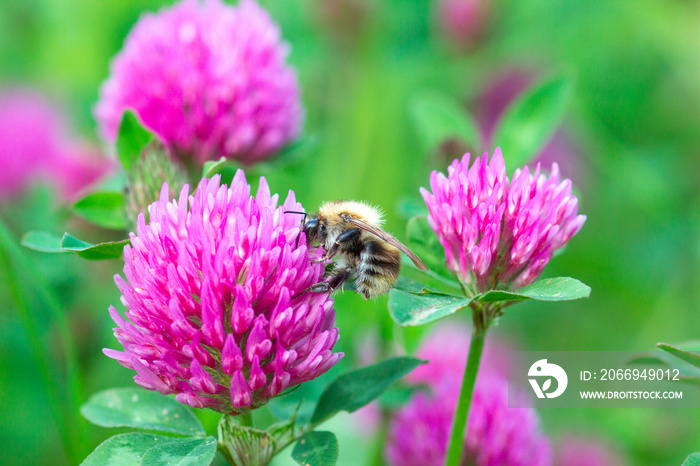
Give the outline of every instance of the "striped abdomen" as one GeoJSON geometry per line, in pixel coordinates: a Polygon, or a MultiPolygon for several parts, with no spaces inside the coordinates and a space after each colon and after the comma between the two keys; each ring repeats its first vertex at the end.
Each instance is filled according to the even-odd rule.
{"type": "Polygon", "coordinates": [[[365,242],[359,254],[359,260],[354,271],[354,275],[356,290],[368,299],[388,292],[397,280],[400,269],[400,260],[401,258],[399,249],[383,241],[370,240],[365,242]]]}

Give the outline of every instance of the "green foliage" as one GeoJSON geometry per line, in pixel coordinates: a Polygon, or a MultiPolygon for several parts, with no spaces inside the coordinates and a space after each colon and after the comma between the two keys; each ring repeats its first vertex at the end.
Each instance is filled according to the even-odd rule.
{"type": "Polygon", "coordinates": [[[42,252],[51,253],[63,253],[68,252],[61,247],[61,243],[62,237],[47,231],[29,231],[21,238],[21,244],[27,248],[42,252]]]}
{"type": "Polygon", "coordinates": [[[495,133],[494,140],[494,146],[501,146],[506,165],[511,171],[532,159],[542,148],[556,130],[563,116],[572,92],[572,83],[566,76],[556,76],[542,81],[533,87],[514,102],[506,111],[495,133]]]}
{"type": "Polygon", "coordinates": [[[684,461],[681,466],[700,466],[700,452],[696,452],[689,455],[684,461]]]}
{"type": "Polygon", "coordinates": [[[396,357],[376,364],[348,372],[339,377],[326,388],[319,400],[310,421],[311,425],[319,425],[340,411],[353,412],[369,403],[378,397],[390,386],[396,381],[410,372],[424,362],[415,358],[405,357],[396,357]]]}
{"type": "Polygon", "coordinates": [[[204,438],[192,438],[174,439],[168,443],[156,445],[146,451],[141,460],[140,466],[168,466],[172,465],[183,466],[194,466],[207,465],[211,463],[216,453],[217,447],[217,440],[213,437],[208,437],[204,438]]]}
{"type": "Polygon", "coordinates": [[[128,172],[135,167],[142,151],[155,137],[152,133],[143,127],[135,113],[130,110],[128,110],[123,113],[118,133],[116,144],[117,156],[124,169],[128,172]]]}
{"type": "Polygon", "coordinates": [[[221,176],[220,183],[223,184],[230,185],[234,177],[237,170],[241,168],[235,161],[229,160],[222,156],[218,161],[206,161],[203,166],[202,178],[211,178],[217,174],[221,176]]]}
{"type": "Polygon", "coordinates": [[[81,257],[85,259],[93,260],[114,259],[122,256],[124,246],[130,243],[128,239],[120,241],[108,242],[92,244],[76,238],[68,233],[65,233],[61,241],[61,248],[64,250],[77,253],[81,257]]]}
{"type": "Polygon", "coordinates": [[[690,364],[700,369],[700,354],[695,353],[690,351],[678,348],[665,343],[658,343],[657,347],[690,364]]]}
{"type": "Polygon", "coordinates": [[[313,431],[307,433],[298,440],[292,452],[292,458],[299,464],[303,466],[335,466],[337,462],[339,451],[337,438],[332,432],[320,431],[313,431]]]}
{"type": "Polygon", "coordinates": [[[90,422],[103,427],[117,427],[124,426],[184,435],[205,435],[204,429],[201,424],[190,408],[173,399],[157,393],[138,388],[122,388],[102,391],[94,395],[81,407],[81,412],[90,422]]]}
{"type": "Polygon", "coordinates": [[[73,252],[85,259],[93,260],[114,259],[122,256],[124,246],[130,243],[128,239],[120,241],[108,242],[93,244],[79,239],[66,232],[62,237],[46,231],[30,231],[25,234],[21,240],[21,244],[30,249],[47,253],[64,253],[73,252]]]}
{"type": "Polygon", "coordinates": [[[460,297],[428,290],[423,290],[419,292],[407,292],[396,289],[391,289],[389,297],[389,310],[392,317],[399,325],[406,326],[415,326],[424,325],[435,321],[445,317],[467,307],[471,302],[473,298],[460,297]]]}
{"type": "Polygon", "coordinates": [[[216,452],[217,443],[215,437],[197,438],[178,438],[144,433],[132,432],[113,436],[101,443],[80,465],[85,466],[131,466],[135,465],[150,466],[202,466],[210,464],[216,452]]]}
{"type": "Polygon", "coordinates": [[[175,437],[136,432],[116,435],[103,442],[90,454],[82,464],[88,466],[106,465],[123,466],[137,464],[152,466],[202,466],[210,464],[217,450],[217,440],[213,437],[207,437],[203,427],[191,408],[166,396],[139,388],[107,389],[94,395],[81,408],[81,412],[91,423],[104,427],[130,427],[187,436],[175,437]]]}
{"type": "Polygon", "coordinates": [[[657,351],[631,360],[630,364],[658,367],[668,369],[677,369],[679,381],[693,385],[700,386],[700,368],[698,365],[698,352],[700,352],[700,341],[688,342],[678,345],[670,345],[662,342],[656,345],[664,351],[657,351]]]}
{"type": "Polygon", "coordinates": [[[541,301],[563,301],[580,299],[590,297],[591,288],[575,279],[567,277],[558,277],[541,279],[514,292],[497,290],[491,290],[476,297],[476,301],[489,302],[527,300],[531,299],[541,301]]]}
{"type": "Polygon", "coordinates": [[[124,230],[127,225],[124,197],[122,193],[112,192],[96,192],[88,195],[76,202],[73,206],[73,211],[78,215],[88,221],[102,227],[118,230],[124,230]]]}
{"type": "Polygon", "coordinates": [[[391,290],[389,297],[389,310],[392,317],[400,326],[418,326],[430,323],[450,315],[469,306],[472,301],[489,302],[504,302],[526,300],[551,301],[564,301],[590,297],[590,287],[575,279],[564,277],[540,279],[539,280],[514,292],[502,290],[491,290],[471,298],[438,292],[425,288],[417,292],[415,283],[405,282],[391,290]]]}
{"type": "Polygon", "coordinates": [[[139,464],[147,451],[154,447],[164,445],[177,439],[165,436],[132,432],[113,436],[103,442],[82,462],[82,466],[131,466],[139,464]]]}
{"type": "Polygon", "coordinates": [[[442,143],[453,138],[459,139],[471,148],[477,149],[481,148],[480,134],[477,125],[465,108],[442,93],[435,91],[423,91],[415,96],[410,102],[409,113],[416,133],[419,137],[424,152],[428,153],[434,150],[442,143]]]}

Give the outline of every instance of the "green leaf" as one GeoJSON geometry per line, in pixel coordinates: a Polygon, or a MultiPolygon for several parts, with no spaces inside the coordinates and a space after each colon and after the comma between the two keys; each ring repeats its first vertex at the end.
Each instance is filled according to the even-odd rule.
{"type": "Polygon", "coordinates": [[[335,435],[331,432],[323,431],[313,431],[305,434],[295,445],[291,454],[293,459],[299,464],[303,466],[333,466],[337,463],[339,451],[337,439],[335,435]]]}
{"type": "Polygon", "coordinates": [[[396,357],[373,365],[348,372],[340,376],[325,389],[320,398],[310,421],[310,425],[317,425],[341,411],[353,412],[369,403],[378,397],[394,382],[409,373],[425,361],[409,357],[396,357]]]}
{"type": "Polygon", "coordinates": [[[424,152],[429,152],[445,141],[454,138],[460,139],[470,147],[476,149],[481,148],[480,133],[476,124],[464,107],[449,97],[437,91],[423,91],[413,98],[409,105],[409,114],[421,143],[424,152]]]}
{"type": "Polygon", "coordinates": [[[203,169],[203,178],[211,178],[217,174],[221,176],[221,180],[220,183],[230,186],[233,179],[237,171],[237,170],[242,167],[233,160],[229,160],[223,157],[216,161],[205,162],[203,169]]]}
{"type": "Polygon", "coordinates": [[[403,326],[415,326],[424,325],[452,314],[468,306],[473,298],[460,297],[447,294],[434,292],[429,290],[424,290],[418,293],[401,291],[393,288],[390,292],[388,305],[391,316],[397,323],[403,326]]]}
{"type": "Polygon", "coordinates": [[[202,466],[209,465],[212,461],[216,453],[217,445],[217,440],[212,436],[204,438],[186,438],[174,439],[170,442],[157,445],[152,447],[144,454],[140,464],[142,466],[202,466]]]}
{"type": "Polygon", "coordinates": [[[96,192],[88,195],[76,202],[73,207],[74,212],[86,220],[102,227],[119,230],[123,230],[127,227],[125,201],[122,193],[114,192],[96,192]]]}
{"type": "Polygon", "coordinates": [[[117,154],[120,162],[127,172],[136,166],[138,160],[142,150],[152,141],[155,139],[155,135],[143,127],[135,113],[131,109],[124,112],[119,128],[116,144],[117,154]]]}
{"type": "Polygon", "coordinates": [[[83,466],[131,466],[139,464],[147,451],[153,447],[171,442],[176,439],[172,437],[133,432],[113,436],[101,443],[81,464],[83,466]]]}
{"type": "MultiPolygon", "coordinates": [[[[397,290],[412,293],[419,293],[424,290],[430,288],[423,284],[419,282],[409,278],[405,276],[399,276],[397,281],[393,288],[397,290]]],[[[431,291],[437,291],[432,289],[431,289],[431,291]]]]}
{"type": "Polygon", "coordinates": [[[560,123],[569,100],[572,88],[571,80],[563,76],[558,76],[544,80],[534,86],[515,101],[505,112],[496,130],[493,141],[494,145],[501,147],[507,167],[515,168],[524,165],[535,156],[549,140],[560,123]]]}
{"type": "Polygon", "coordinates": [[[224,157],[222,157],[217,160],[213,160],[207,161],[203,164],[202,174],[202,178],[210,178],[215,174],[217,169],[222,165],[226,163],[227,159],[224,157]]]}
{"type": "Polygon", "coordinates": [[[45,231],[29,231],[21,238],[21,244],[26,247],[33,250],[50,253],[65,253],[69,252],[61,248],[61,236],[45,231]]]}
{"type": "Polygon", "coordinates": [[[677,348],[668,344],[664,343],[658,343],[657,347],[694,366],[700,368],[700,355],[683,349],[677,348]]]}
{"type": "Polygon", "coordinates": [[[122,255],[124,246],[130,243],[128,239],[122,241],[93,244],[86,242],[74,237],[68,233],[65,233],[62,239],[61,245],[64,250],[77,253],[80,257],[91,260],[96,260],[120,258],[122,255]]]}
{"type": "MultiPolygon", "coordinates": [[[[659,367],[678,370],[678,376],[681,381],[688,384],[696,385],[700,385],[700,368],[699,368],[683,359],[677,357],[677,353],[664,351],[656,351],[632,359],[627,363],[631,365],[639,365],[659,367]]],[[[692,342],[680,346],[689,346],[693,350],[700,349],[697,342],[692,342]]]]}
{"type": "Polygon", "coordinates": [[[700,452],[696,452],[689,455],[684,461],[681,466],[700,466],[700,452]]]}
{"type": "Polygon", "coordinates": [[[135,388],[122,388],[105,390],[94,395],[81,407],[81,414],[94,424],[104,427],[117,427],[124,426],[187,435],[205,435],[204,429],[201,424],[190,408],[172,398],[167,397],[158,393],[135,388]]]}
{"type": "Polygon", "coordinates": [[[499,290],[492,290],[477,296],[475,300],[486,302],[509,301],[514,301],[534,299],[540,301],[561,301],[572,300],[589,297],[591,289],[586,285],[575,279],[567,277],[558,277],[539,280],[514,292],[499,290]]]}
{"type": "Polygon", "coordinates": [[[129,243],[128,239],[116,242],[108,242],[97,244],[93,244],[86,242],[74,237],[67,232],[61,237],[52,233],[44,231],[30,231],[23,236],[21,244],[31,249],[48,253],[68,253],[73,252],[86,259],[94,260],[118,258],[122,256],[124,246],[129,243]]]}

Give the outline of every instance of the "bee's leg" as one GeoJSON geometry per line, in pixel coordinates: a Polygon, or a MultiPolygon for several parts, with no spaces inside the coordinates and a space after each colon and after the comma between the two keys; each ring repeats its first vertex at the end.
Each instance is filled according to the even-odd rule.
{"type": "Polygon", "coordinates": [[[339,270],[332,275],[330,280],[317,283],[311,286],[291,298],[293,299],[307,292],[320,293],[334,291],[342,286],[342,285],[352,273],[352,267],[348,266],[343,269],[339,270]]]}
{"type": "Polygon", "coordinates": [[[326,254],[328,258],[334,257],[339,251],[350,252],[358,252],[361,247],[359,243],[359,239],[361,235],[361,230],[358,228],[354,228],[345,231],[338,236],[334,244],[326,254]]]}

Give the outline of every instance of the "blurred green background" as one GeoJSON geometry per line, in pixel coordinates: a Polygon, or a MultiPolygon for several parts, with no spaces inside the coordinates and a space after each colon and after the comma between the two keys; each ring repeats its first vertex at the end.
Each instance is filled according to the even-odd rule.
{"type": "MultiPolygon", "coordinates": [[[[269,0],[262,2],[280,24],[301,80],[306,113],[305,132],[319,142],[303,159],[265,174],[274,193],[293,189],[308,210],[330,199],[362,199],[382,206],[387,215],[387,229],[402,239],[407,218],[420,207],[419,186],[427,186],[430,170],[442,169],[467,146],[458,142],[426,151],[409,116],[413,100],[425,90],[440,91],[477,117],[504,105],[487,99],[504,76],[525,75],[521,90],[538,80],[561,72],[573,77],[573,93],[560,128],[546,160],[558,160],[565,175],[571,178],[588,222],[567,247],[545,270],[545,276],[574,276],[592,287],[591,299],[555,305],[532,302],[512,307],[493,333],[523,350],[651,350],[658,341],[679,342],[700,337],[699,235],[700,107],[700,3],[686,0],[508,0],[492,1],[481,32],[466,50],[455,47],[439,31],[433,2],[422,0],[269,0]]],[[[30,261],[22,266],[5,257],[0,286],[0,464],[70,465],[51,413],[51,405],[18,308],[17,294],[24,296],[47,348],[57,347],[50,370],[61,373],[60,333],[41,295],[34,291],[37,276],[50,285],[76,339],[86,396],[103,388],[131,385],[132,373],[101,354],[101,347],[117,347],[107,309],[120,298],[111,276],[120,271],[120,261],[87,262],[73,256],[44,255],[24,249],[30,261]]],[[[91,111],[110,61],[142,11],[154,11],[170,1],[4,0],[0,4],[0,85],[36,87],[65,108],[68,123],[81,137],[99,144],[91,111]]],[[[564,432],[581,431],[606,438],[635,465],[677,465],[700,444],[697,410],[577,410],[541,410],[544,430],[554,438],[564,432]]],[[[358,365],[365,336],[382,332],[414,349],[422,332],[394,329],[387,315],[385,298],[368,303],[349,293],[339,295],[336,307],[345,367],[358,365]]],[[[4,202],[0,210],[15,240],[30,229],[81,231],[88,239],[107,239],[114,235],[75,221],[45,187],[36,187],[19,198],[4,202]]],[[[370,443],[353,423],[338,422],[342,466],[360,464],[371,455],[370,443]]],[[[77,426],[86,438],[78,449],[82,457],[115,431],[84,424],[77,426]]],[[[489,147],[469,147],[476,153],[494,150],[497,140],[489,147]]],[[[217,417],[203,413],[210,430],[217,417]]]]}

